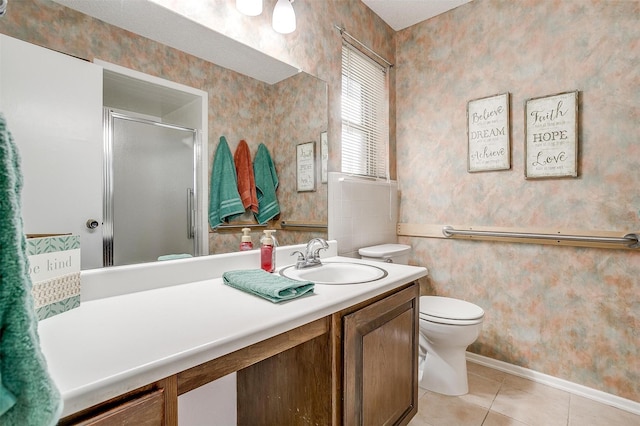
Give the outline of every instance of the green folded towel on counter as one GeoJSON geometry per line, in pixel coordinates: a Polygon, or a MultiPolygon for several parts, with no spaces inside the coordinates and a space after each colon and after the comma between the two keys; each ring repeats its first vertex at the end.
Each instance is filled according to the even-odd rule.
{"type": "Polygon", "coordinates": [[[253,269],[249,270],[242,270],[230,271],[223,273],[223,279],[224,283],[230,286],[261,297],[275,303],[293,299],[309,293],[313,293],[314,283],[307,281],[297,281],[277,275],[269,273],[261,269],[253,269]]]}

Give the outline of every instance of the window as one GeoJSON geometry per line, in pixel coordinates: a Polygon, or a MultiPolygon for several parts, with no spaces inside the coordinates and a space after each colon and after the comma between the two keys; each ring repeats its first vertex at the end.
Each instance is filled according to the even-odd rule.
{"type": "Polygon", "coordinates": [[[343,42],[342,55],[342,159],[341,172],[379,178],[388,178],[389,170],[388,164],[389,124],[388,69],[380,65],[350,45],[343,42]]]}

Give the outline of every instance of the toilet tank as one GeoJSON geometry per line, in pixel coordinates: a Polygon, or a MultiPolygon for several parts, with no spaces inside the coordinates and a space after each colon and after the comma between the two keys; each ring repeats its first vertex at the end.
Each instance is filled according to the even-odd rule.
{"type": "Polygon", "coordinates": [[[363,260],[368,260],[382,262],[401,264],[408,264],[409,254],[411,247],[407,245],[399,244],[384,244],[368,247],[360,248],[358,252],[363,260]]]}

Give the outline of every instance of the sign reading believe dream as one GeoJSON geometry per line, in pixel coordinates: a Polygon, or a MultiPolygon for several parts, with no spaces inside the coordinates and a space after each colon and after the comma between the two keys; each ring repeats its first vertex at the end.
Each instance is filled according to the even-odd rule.
{"type": "Polygon", "coordinates": [[[485,98],[469,101],[467,109],[468,127],[468,172],[498,170],[505,170],[510,168],[510,141],[509,118],[509,94],[507,93],[485,98]]]}

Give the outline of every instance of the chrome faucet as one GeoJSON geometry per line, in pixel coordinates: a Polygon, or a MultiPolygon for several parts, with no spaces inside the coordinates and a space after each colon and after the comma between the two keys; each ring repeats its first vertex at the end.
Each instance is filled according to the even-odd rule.
{"type": "Polygon", "coordinates": [[[292,255],[298,253],[298,258],[296,262],[296,269],[300,269],[323,265],[320,260],[319,255],[320,250],[325,250],[329,248],[328,243],[323,239],[318,237],[310,240],[307,244],[306,249],[304,254],[299,251],[294,251],[292,255]],[[319,247],[315,247],[319,245],[319,247]]]}

